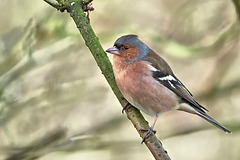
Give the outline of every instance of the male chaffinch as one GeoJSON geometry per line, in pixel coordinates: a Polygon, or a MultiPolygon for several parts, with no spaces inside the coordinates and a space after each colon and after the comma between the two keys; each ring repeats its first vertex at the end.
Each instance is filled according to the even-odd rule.
{"type": "Polygon", "coordinates": [[[154,123],[150,128],[143,139],[143,141],[150,136],[151,132],[155,132],[153,129],[156,122],[158,118],[159,114],[170,110],[175,109],[198,115],[209,122],[225,132],[232,133],[211,117],[204,112],[208,110],[195,101],[192,94],[190,92],[174,74],[172,70],[165,60],[163,59],[145,44],[139,40],[137,35],[126,35],[117,39],[113,46],[105,51],[112,54],[113,54],[113,69],[116,82],[121,92],[128,102],[134,106],[147,114],[155,117],[154,123]]]}

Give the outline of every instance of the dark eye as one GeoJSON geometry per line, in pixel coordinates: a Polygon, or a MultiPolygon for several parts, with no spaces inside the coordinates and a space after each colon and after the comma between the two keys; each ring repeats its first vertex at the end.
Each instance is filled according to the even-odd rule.
{"type": "Polygon", "coordinates": [[[129,49],[129,46],[124,46],[124,48],[125,50],[129,49]]]}

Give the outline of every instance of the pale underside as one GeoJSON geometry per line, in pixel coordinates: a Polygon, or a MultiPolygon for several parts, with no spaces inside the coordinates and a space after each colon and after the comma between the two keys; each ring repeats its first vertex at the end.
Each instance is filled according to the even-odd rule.
{"type": "Polygon", "coordinates": [[[115,78],[119,88],[123,95],[128,101],[130,103],[137,108],[147,114],[153,116],[160,114],[160,113],[179,108],[178,98],[175,93],[174,93],[166,87],[164,86],[152,77],[152,75],[151,70],[147,69],[142,69],[141,71],[137,72],[133,72],[135,67],[137,67],[136,65],[130,64],[127,69],[116,70],[118,69],[114,68],[113,67],[114,70],[115,78]]]}

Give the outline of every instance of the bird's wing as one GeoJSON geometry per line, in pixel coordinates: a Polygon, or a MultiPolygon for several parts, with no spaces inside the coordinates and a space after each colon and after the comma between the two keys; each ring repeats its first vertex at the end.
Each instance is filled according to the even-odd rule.
{"type": "Polygon", "coordinates": [[[160,83],[182,98],[184,100],[191,104],[191,106],[196,108],[201,111],[205,113],[204,110],[208,111],[207,109],[202,106],[197,102],[194,100],[193,96],[190,92],[182,83],[173,73],[171,69],[167,63],[162,58],[152,51],[147,57],[147,61],[150,62],[152,72],[152,76],[160,83]]]}

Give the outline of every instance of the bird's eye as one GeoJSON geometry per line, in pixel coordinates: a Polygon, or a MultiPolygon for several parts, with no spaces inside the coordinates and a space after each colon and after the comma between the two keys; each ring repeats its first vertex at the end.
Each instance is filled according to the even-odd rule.
{"type": "Polygon", "coordinates": [[[124,46],[124,48],[125,50],[129,49],[129,46],[124,46]]]}

